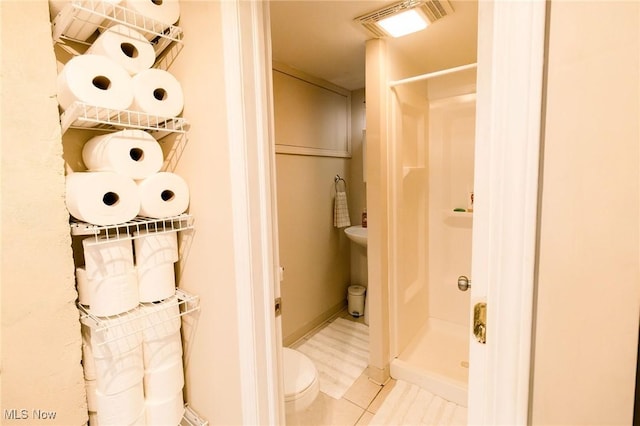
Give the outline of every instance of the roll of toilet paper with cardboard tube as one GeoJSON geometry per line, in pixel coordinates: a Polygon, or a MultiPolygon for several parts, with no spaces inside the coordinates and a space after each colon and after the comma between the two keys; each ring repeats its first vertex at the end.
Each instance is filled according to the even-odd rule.
{"type": "Polygon", "coordinates": [[[144,303],[139,306],[143,328],[143,342],[154,340],[163,339],[174,334],[180,330],[181,326],[181,321],[179,303],[179,299],[174,295],[165,299],[158,303],[144,303]]]}
{"type": "Polygon", "coordinates": [[[82,241],[87,277],[91,279],[97,279],[112,276],[117,276],[126,274],[134,270],[133,251],[131,240],[125,238],[117,239],[110,239],[103,235],[98,237],[86,237],[82,241]]]}
{"type": "Polygon", "coordinates": [[[157,124],[158,121],[152,116],[157,116],[161,118],[174,117],[178,116],[182,112],[184,105],[184,97],[182,88],[180,83],[172,74],[167,71],[159,69],[149,69],[140,72],[132,77],[132,83],[133,97],[130,109],[134,111],[140,111],[152,115],[151,120],[151,124],[157,124]]]}
{"type": "Polygon", "coordinates": [[[122,392],[135,385],[144,378],[145,373],[143,363],[142,346],[133,349],[128,352],[111,357],[99,358],[95,358],[96,370],[96,378],[97,390],[104,395],[113,395],[122,392]]]}
{"type": "Polygon", "coordinates": [[[75,4],[82,7],[81,9],[71,4],[72,0],[49,0],[50,16],[52,23],[57,15],[63,11],[66,13],[72,13],[75,17],[64,31],[65,36],[71,38],[84,41],[91,37],[104,21],[104,15],[109,15],[115,10],[113,6],[121,3],[121,0],[101,0],[103,1],[89,0],[82,1],[74,0],[75,4]]]}
{"type": "Polygon", "coordinates": [[[66,206],[70,214],[76,219],[96,225],[112,225],[126,222],[136,217],[140,209],[139,189],[134,180],[126,176],[112,172],[75,172],[66,176],[66,206]]]}
{"type": "Polygon", "coordinates": [[[146,269],[140,268],[136,268],[138,276],[139,301],[145,303],[157,302],[170,297],[175,294],[175,272],[173,263],[168,263],[161,265],[157,265],[151,268],[146,269]]]}
{"type": "MultiPolygon", "coordinates": [[[[138,383],[122,392],[111,395],[106,395],[98,390],[96,392],[98,409],[97,413],[98,419],[99,426],[112,426],[133,425],[145,408],[144,389],[142,379],[138,383]]],[[[179,421],[173,425],[179,425],[179,421]]]]}
{"type": "Polygon", "coordinates": [[[181,335],[179,330],[160,339],[150,340],[143,340],[142,346],[143,348],[143,356],[145,368],[152,369],[156,369],[163,365],[168,365],[182,361],[183,350],[182,345],[181,335]]]}
{"type": "Polygon", "coordinates": [[[183,178],[176,174],[168,172],[160,172],[142,180],[137,180],[140,202],[140,206],[139,215],[153,218],[162,218],[179,215],[187,210],[189,203],[189,189],[187,184],[183,178]]]}
{"type": "Polygon", "coordinates": [[[169,399],[175,396],[175,394],[183,388],[184,384],[184,373],[182,360],[171,364],[163,365],[157,368],[152,369],[146,368],[144,372],[144,376],[143,380],[145,392],[145,396],[147,400],[160,401],[169,399]]]}
{"type": "Polygon", "coordinates": [[[78,101],[99,107],[117,110],[127,110],[133,101],[133,86],[131,77],[123,67],[107,57],[99,55],[86,54],[73,57],[64,66],[57,78],[57,99],[61,108],[65,110],[74,102],[78,101]]]}
{"type": "Polygon", "coordinates": [[[178,247],[177,231],[158,232],[143,230],[134,232],[134,243],[135,262],[138,267],[145,269],[158,265],[177,262],[179,258],[178,247]]]}
{"type": "Polygon", "coordinates": [[[83,339],[82,348],[82,359],[83,371],[85,380],[90,381],[94,381],[96,378],[95,360],[93,356],[90,339],[88,341],[86,336],[85,338],[85,333],[82,334],[83,339]]]}
{"type": "Polygon", "coordinates": [[[156,57],[154,49],[151,43],[139,32],[129,27],[119,24],[106,29],[87,50],[85,54],[95,54],[105,56],[111,59],[120,65],[132,76],[144,70],[151,68],[155,61],[156,57]]]}
{"type": "Polygon", "coordinates": [[[97,389],[97,385],[95,380],[85,380],[85,387],[87,399],[87,407],[88,411],[97,412],[97,398],[96,393],[97,389]]]}
{"type": "Polygon", "coordinates": [[[138,304],[138,295],[137,274],[133,266],[128,273],[116,275],[111,275],[89,279],[85,267],[80,267],[76,269],[77,286],[79,297],[79,303],[90,308],[92,314],[99,317],[117,315],[134,309],[138,304]]]}
{"type": "Polygon", "coordinates": [[[162,426],[174,426],[179,424],[184,414],[185,409],[184,405],[183,392],[180,390],[174,394],[174,396],[166,400],[153,400],[149,399],[145,402],[146,416],[147,425],[162,426]]]}
{"type": "Polygon", "coordinates": [[[76,287],[78,294],[78,301],[81,305],[86,306],[90,306],[90,293],[91,289],[90,285],[90,281],[86,272],[86,270],[84,266],[76,268],[76,287]]]}
{"type": "Polygon", "coordinates": [[[94,359],[115,357],[128,352],[138,347],[142,344],[142,334],[138,311],[139,310],[135,309],[114,317],[100,319],[100,327],[92,327],[82,324],[83,340],[90,343],[92,355],[94,359]]]}
{"type": "Polygon", "coordinates": [[[84,145],[82,151],[83,162],[90,171],[110,171],[138,180],[146,178],[160,171],[164,160],[162,148],[155,138],[147,132],[136,129],[129,129],[92,137],[84,145]]]}
{"type": "Polygon", "coordinates": [[[108,276],[91,280],[92,285],[90,309],[92,314],[99,317],[111,316],[121,314],[131,310],[138,306],[139,300],[137,277],[137,272],[133,269],[126,274],[108,276]]]}

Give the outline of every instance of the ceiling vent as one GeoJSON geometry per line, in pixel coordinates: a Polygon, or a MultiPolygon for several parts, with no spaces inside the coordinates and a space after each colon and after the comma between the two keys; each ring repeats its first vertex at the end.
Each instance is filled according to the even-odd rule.
{"type": "Polygon", "coordinates": [[[388,37],[388,34],[376,24],[379,21],[403,11],[411,9],[416,9],[422,12],[429,20],[432,23],[453,13],[454,9],[448,0],[405,0],[356,18],[354,20],[364,26],[374,37],[381,38],[388,37]]]}

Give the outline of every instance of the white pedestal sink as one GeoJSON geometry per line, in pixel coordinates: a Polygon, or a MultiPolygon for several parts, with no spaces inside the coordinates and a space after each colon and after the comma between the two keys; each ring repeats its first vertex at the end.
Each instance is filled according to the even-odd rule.
{"type": "Polygon", "coordinates": [[[367,248],[367,228],[362,227],[360,224],[356,226],[352,226],[345,228],[344,232],[350,240],[359,245],[367,248]]]}

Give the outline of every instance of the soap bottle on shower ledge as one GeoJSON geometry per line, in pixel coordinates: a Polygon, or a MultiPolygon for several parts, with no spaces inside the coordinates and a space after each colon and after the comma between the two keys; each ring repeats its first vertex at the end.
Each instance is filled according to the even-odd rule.
{"type": "Polygon", "coordinates": [[[361,224],[363,228],[367,228],[367,212],[366,207],[363,211],[362,215],[362,219],[361,224]]]}

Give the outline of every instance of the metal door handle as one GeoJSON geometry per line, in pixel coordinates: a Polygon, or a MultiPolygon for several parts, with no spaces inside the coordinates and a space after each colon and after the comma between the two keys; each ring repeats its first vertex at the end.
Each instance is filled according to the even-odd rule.
{"type": "Polygon", "coordinates": [[[462,275],[458,277],[458,281],[457,282],[459,290],[463,291],[467,291],[471,286],[471,282],[468,277],[462,275]]]}

